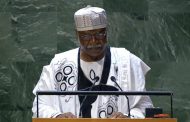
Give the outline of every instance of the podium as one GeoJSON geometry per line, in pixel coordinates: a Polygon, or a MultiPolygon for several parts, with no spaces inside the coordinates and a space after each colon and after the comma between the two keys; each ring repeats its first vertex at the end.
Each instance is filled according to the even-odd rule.
{"type": "Polygon", "coordinates": [[[91,118],[83,118],[69,119],[71,118],[66,119],[62,118],[64,119],[58,118],[34,118],[33,117],[32,122],[177,122],[177,119],[175,118],[154,118],[138,119],[125,119],[127,118],[119,119],[101,119],[97,118],[99,119],[91,118]]]}
{"type": "Polygon", "coordinates": [[[77,118],[73,119],[69,118],[32,118],[32,122],[177,122],[177,119],[175,118],[173,118],[173,102],[172,98],[173,94],[172,92],[154,91],[136,91],[132,92],[114,91],[60,91],[62,92],[54,91],[38,91],[36,92],[37,98],[37,117],[39,117],[39,112],[38,107],[39,107],[38,103],[38,99],[39,95],[157,95],[166,96],[170,96],[171,108],[171,118],[154,118],[136,119],[132,119],[126,118],[116,119],[104,118],[106,119],[96,118],[77,118]]]}

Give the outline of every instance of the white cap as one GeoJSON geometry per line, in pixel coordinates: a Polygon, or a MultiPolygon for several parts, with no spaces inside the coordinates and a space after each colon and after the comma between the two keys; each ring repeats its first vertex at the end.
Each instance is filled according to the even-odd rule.
{"type": "Polygon", "coordinates": [[[101,8],[97,7],[94,7],[88,6],[86,7],[81,9],[75,12],[74,17],[77,31],[81,31],[92,30],[101,28],[105,28],[107,25],[107,19],[105,10],[101,8]]]}

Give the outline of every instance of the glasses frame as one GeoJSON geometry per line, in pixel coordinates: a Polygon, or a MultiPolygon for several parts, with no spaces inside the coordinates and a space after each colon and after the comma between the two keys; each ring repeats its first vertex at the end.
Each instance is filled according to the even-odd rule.
{"type": "Polygon", "coordinates": [[[93,38],[97,40],[101,40],[105,39],[106,35],[107,35],[106,31],[101,31],[103,32],[98,32],[93,34],[87,33],[89,34],[82,34],[80,35],[79,33],[79,37],[81,40],[88,41],[92,40],[93,38]]]}

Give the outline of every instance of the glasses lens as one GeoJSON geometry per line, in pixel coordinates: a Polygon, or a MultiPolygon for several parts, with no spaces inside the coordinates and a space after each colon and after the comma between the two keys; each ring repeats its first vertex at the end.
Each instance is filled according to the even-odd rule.
{"type": "Polygon", "coordinates": [[[106,35],[105,32],[100,32],[102,33],[97,33],[95,36],[96,39],[104,39],[106,35]]]}
{"type": "Polygon", "coordinates": [[[91,36],[92,35],[86,34],[79,37],[83,40],[91,40],[91,36]]]}
{"type": "Polygon", "coordinates": [[[95,34],[91,35],[93,34],[88,34],[82,35],[81,34],[80,39],[87,41],[92,40],[93,37],[98,40],[104,39],[106,35],[106,33],[104,32],[100,32],[95,34]]]}

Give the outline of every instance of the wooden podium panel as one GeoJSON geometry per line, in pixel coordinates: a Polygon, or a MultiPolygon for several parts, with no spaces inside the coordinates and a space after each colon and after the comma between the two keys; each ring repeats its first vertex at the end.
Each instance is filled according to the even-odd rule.
{"type": "Polygon", "coordinates": [[[121,119],[102,119],[86,118],[82,118],[72,119],[68,119],[52,118],[34,118],[33,117],[32,122],[177,122],[177,119],[175,118],[155,118],[139,119],[125,119],[127,118],[121,119]]]}

